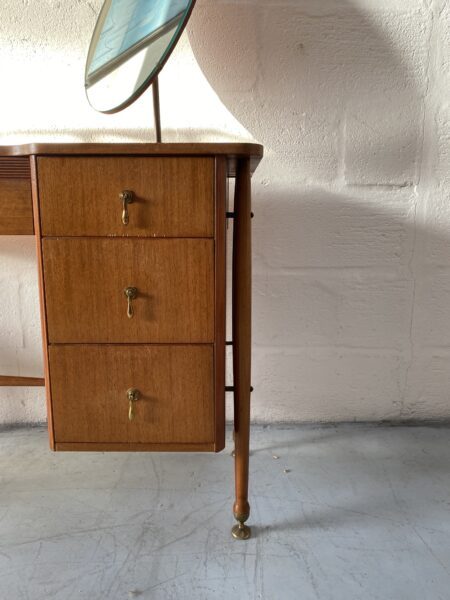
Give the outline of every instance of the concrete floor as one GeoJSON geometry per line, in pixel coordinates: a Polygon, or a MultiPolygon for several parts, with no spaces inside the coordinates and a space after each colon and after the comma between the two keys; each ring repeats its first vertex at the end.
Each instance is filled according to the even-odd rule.
{"type": "Polygon", "coordinates": [[[159,600],[449,600],[450,594],[450,429],[426,427],[378,427],[346,425],[334,427],[252,428],[251,491],[253,538],[247,542],[234,541],[230,536],[233,483],[233,462],[228,451],[215,455],[50,453],[44,428],[0,431],[0,600],[65,600],[116,600],[132,598],[159,600]]]}

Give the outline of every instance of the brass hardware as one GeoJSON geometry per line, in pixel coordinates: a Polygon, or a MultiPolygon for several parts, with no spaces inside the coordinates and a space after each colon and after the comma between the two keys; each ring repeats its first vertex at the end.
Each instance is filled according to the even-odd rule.
{"type": "Polygon", "coordinates": [[[235,539],[244,540],[248,540],[251,536],[251,528],[245,524],[249,517],[249,509],[245,512],[239,513],[234,510],[234,517],[238,522],[232,529],[232,535],[235,539]]]}
{"type": "MultiPolygon", "coordinates": [[[[228,219],[232,219],[236,218],[236,213],[234,212],[227,211],[226,214],[226,218],[228,219]]],[[[252,212],[250,214],[252,220],[254,217],[254,213],[252,212]]]]}
{"type": "Polygon", "coordinates": [[[137,288],[133,287],[129,287],[125,288],[124,293],[127,299],[127,314],[128,318],[132,318],[134,314],[134,312],[132,304],[132,300],[136,299],[137,297],[138,292],[137,288]]]}
{"type": "Polygon", "coordinates": [[[122,215],[122,223],[127,226],[129,222],[128,203],[129,204],[133,203],[134,199],[134,192],[127,190],[125,190],[119,194],[119,197],[122,202],[122,208],[123,206],[122,215]]]}
{"type": "Polygon", "coordinates": [[[251,536],[251,531],[250,527],[241,522],[232,527],[232,535],[235,539],[242,540],[248,540],[251,536]]]}
{"type": "Polygon", "coordinates": [[[140,391],[134,388],[129,388],[127,391],[127,398],[129,402],[128,418],[131,422],[133,420],[135,415],[134,410],[134,404],[140,397],[140,391]]]}

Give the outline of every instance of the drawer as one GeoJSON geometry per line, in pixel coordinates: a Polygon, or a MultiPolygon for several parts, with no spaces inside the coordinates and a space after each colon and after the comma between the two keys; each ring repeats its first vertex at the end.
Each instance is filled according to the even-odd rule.
{"type": "Polygon", "coordinates": [[[0,235],[33,235],[34,231],[31,186],[30,162],[28,157],[0,157],[0,235]]]}
{"type": "Polygon", "coordinates": [[[198,444],[214,443],[213,347],[200,345],[142,346],[59,345],[49,347],[49,363],[51,396],[55,443],[198,444]],[[129,421],[129,400],[126,391],[130,389],[138,389],[139,397],[133,404],[134,419],[129,421]]]}
{"type": "Polygon", "coordinates": [[[38,157],[38,181],[41,228],[43,236],[111,236],[176,237],[213,237],[214,228],[214,159],[198,157],[121,157],[38,157]],[[119,195],[124,191],[133,191],[133,202],[127,205],[129,221],[125,226],[122,221],[122,201],[119,195]]]}
{"type": "Polygon", "coordinates": [[[210,343],[214,341],[214,241],[210,239],[130,239],[108,238],[48,238],[42,240],[43,269],[48,339],[49,343],[210,343]],[[132,318],[128,318],[128,302],[124,289],[136,288],[136,298],[131,300],[132,318]]]}

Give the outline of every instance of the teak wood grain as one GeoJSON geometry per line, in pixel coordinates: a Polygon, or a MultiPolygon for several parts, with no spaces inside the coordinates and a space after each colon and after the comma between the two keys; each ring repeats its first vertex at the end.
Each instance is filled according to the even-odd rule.
{"type": "Polygon", "coordinates": [[[216,398],[215,407],[216,439],[216,444],[220,444],[221,449],[225,447],[225,371],[226,355],[225,351],[226,335],[226,198],[227,193],[226,184],[226,161],[225,157],[220,156],[216,158],[215,181],[216,185],[215,220],[216,225],[215,238],[215,342],[214,346],[215,358],[215,394],[216,398]]]}
{"type": "Polygon", "coordinates": [[[256,169],[263,156],[263,146],[251,143],[126,143],[122,144],[110,143],[90,143],[72,144],[68,143],[60,144],[39,143],[10,146],[0,146],[0,156],[16,156],[45,155],[52,156],[56,155],[63,156],[100,155],[104,156],[123,155],[174,156],[180,157],[187,156],[196,156],[225,157],[227,168],[227,176],[235,177],[237,161],[241,158],[250,158],[251,173],[256,169]]]}
{"type": "Polygon", "coordinates": [[[56,443],[104,443],[205,444],[214,442],[214,398],[213,347],[204,345],[161,345],[157,346],[141,345],[91,345],[82,347],[74,345],[49,346],[49,361],[51,376],[51,390],[56,443]],[[131,422],[128,417],[129,403],[126,392],[130,388],[139,389],[140,397],[134,404],[134,418],[131,422]]]}
{"type": "Polygon", "coordinates": [[[38,168],[41,228],[43,236],[133,236],[156,237],[214,237],[214,159],[203,157],[94,157],[38,157],[38,168]],[[133,191],[134,202],[128,205],[129,222],[126,226],[122,222],[122,203],[119,196],[125,190],[133,191]]]}
{"type": "Polygon", "coordinates": [[[43,238],[42,244],[48,336],[49,343],[214,343],[214,241],[206,239],[191,239],[43,238]],[[132,301],[134,316],[130,319],[127,315],[127,300],[123,290],[128,287],[137,287],[137,298],[132,301]]]}
{"type": "Polygon", "coordinates": [[[0,178],[0,235],[34,235],[32,202],[31,187],[31,183],[29,179],[21,178],[0,178]]]}
{"type": "Polygon", "coordinates": [[[217,448],[215,443],[211,442],[205,443],[123,443],[120,442],[116,443],[109,442],[105,443],[93,442],[63,442],[56,443],[54,449],[57,451],[95,452],[93,451],[104,452],[192,452],[219,452],[223,448],[217,448]]]}
{"type": "Polygon", "coordinates": [[[248,497],[249,459],[250,407],[251,367],[251,278],[252,274],[251,261],[251,192],[250,165],[248,159],[239,160],[235,190],[235,203],[234,210],[235,214],[233,236],[233,281],[232,296],[233,318],[233,362],[234,384],[234,428],[235,450],[235,487],[236,495],[233,509],[235,517],[242,524],[248,519],[250,512],[248,497]]]}
{"type": "Polygon", "coordinates": [[[50,383],[48,360],[48,343],[46,314],[45,295],[44,290],[45,286],[43,274],[41,237],[40,226],[39,212],[36,157],[32,156],[30,160],[33,207],[33,215],[36,240],[36,248],[38,267],[39,299],[42,339],[45,386],[47,415],[47,419],[50,449],[55,450],[54,437],[53,420],[51,404],[50,383]]]}
{"type": "Polygon", "coordinates": [[[32,386],[30,387],[39,386],[44,386],[45,382],[44,378],[33,377],[19,376],[12,376],[0,375],[0,386],[12,386],[10,387],[21,386],[25,387],[32,386]]]}

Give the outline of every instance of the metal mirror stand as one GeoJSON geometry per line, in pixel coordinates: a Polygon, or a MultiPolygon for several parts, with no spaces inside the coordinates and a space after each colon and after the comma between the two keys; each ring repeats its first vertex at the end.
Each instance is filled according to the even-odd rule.
{"type": "Polygon", "coordinates": [[[152,84],[153,100],[154,119],[156,135],[156,143],[162,143],[161,130],[160,108],[159,89],[159,85],[158,76],[156,76],[152,84]]]}

